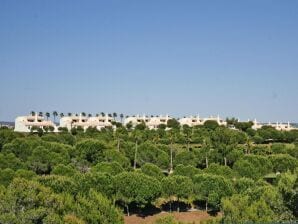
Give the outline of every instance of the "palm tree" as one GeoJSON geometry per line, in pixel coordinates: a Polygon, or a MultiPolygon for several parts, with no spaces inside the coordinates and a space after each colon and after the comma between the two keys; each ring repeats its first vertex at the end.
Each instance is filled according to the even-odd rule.
{"type": "Polygon", "coordinates": [[[88,117],[92,117],[92,114],[90,113],[89,112],[88,117]]]}
{"type": "Polygon", "coordinates": [[[117,113],[115,111],[112,115],[114,119],[117,117],[117,113]]]}
{"type": "Polygon", "coordinates": [[[112,113],[111,115],[109,112],[108,117],[112,117],[112,113]]]}
{"type": "Polygon", "coordinates": [[[43,112],[39,112],[38,116],[42,117],[43,116],[43,112]]]}
{"type": "Polygon", "coordinates": [[[59,117],[60,115],[60,118],[64,117],[64,113],[60,113],[59,117]]]}
{"type": "Polygon", "coordinates": [[[68,112],[68,116],[72,116],[72,113],[70,112],[68,112]]]}
{"type": "Polygon", "coordinates": [[[56,117],[58,116],[58,112],[57,111],[53,111],[54,123],[56,122],[56,117]]]}
{"type": "Polygon", "coordinates": [[[45,115],[48,121],[49,116],[50,118],[50,113],[48,112],[46,112],[45,115]]]}
{"type": "Polygon", "coordinates": [[[33,111],[32,111],[29,113],[33,116],[35,116],[36,113],[33,111]]]}
{"type": "Polygon", "coordinates": [[[121,112],[120,117],[121,123],[123,123],[123,120],[124,116],[121,112]]]}
{"type": "Polygon", "coordinates": [[[86,115],[86,113],[85,112],[81,112],[81,115],[85,117],[86,115]]]}
{"type": "Polygon", "coordinates": [[[101,112],[101,116],[103,116],[104,118],[105,114],[104,112],[103,112],[101,112]]]}

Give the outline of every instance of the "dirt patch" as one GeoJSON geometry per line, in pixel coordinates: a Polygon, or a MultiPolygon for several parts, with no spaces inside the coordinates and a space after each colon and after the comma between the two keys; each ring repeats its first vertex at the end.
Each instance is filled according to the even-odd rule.
{"type": "Polygon", "coordinates": [[[186,223],[193,223],[197,224],[201,222],[200,221],[214,218],[214,217],[209,215],[207,212],[201,211],[194,211],[190,212],[179,212],[181,213],[176,212],[170,213],[166,212],[162,212],[158,214],[150,216],[142,217],[140,217],[135,215],[127,216],[124,217],[125,224],[154,224],[155,221],[159,218],[170,215],[173,215],[177,221],[180,221],[186,223]]]}

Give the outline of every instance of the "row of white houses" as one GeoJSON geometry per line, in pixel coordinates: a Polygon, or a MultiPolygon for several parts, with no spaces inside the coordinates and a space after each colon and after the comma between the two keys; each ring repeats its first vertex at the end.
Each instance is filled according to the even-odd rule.
{"type": "Polygon", "coordinates": [[[293,127],[290,123],[291,122],[284,123],[278,122],[274,123],[268,122],[270,123],[258,123],[255,118],[255,120],[254,119],[253,124],[252,128],[256,130],[262,128],[264,126],[270,126],[276,129],[276,130],[283,131],[290,131],[298,128],[293,127]]]}
{"type": "MultiPolygon", "coordinates": [[[[47,120],[43,117],[36,114],[37,115],[22,116],[15,118],[15,132],[29,132],[35,128],[41,128],[43,129],[51,127],[54,132],[58,132],[59,127],[63,128],[67,128],[69,131],[73,128],[80,127],[85,130],[89,127],[93,127],[99,130],[103,128],[114,127],[113,123],[115,120],[114,118],[108,115],[101,115],[94,117],[88,117],[80,115],[65,116],[60,119],[60,124],[58,125],[49,120],[47,120]]],[[[162,124],[166,125],[168,121],[173,118],[167,115],[154,116],[137,115],[135,116],[127,116],[124,121],[124,125],[131,124],[132,128],[139,124],[143,123],[150,129],[154,129],[158,128],[162,124]]],[[[227,126],[227,122],[223,119],[218,116],[216,117],[211,116],[207,118],[202,118],[199,116],[191,116],[177,119],[181,126],[186,125],[191,127],[199,125],[203,125],[207,121],[216,121],[219,125],[223,126],[227,126]]],[[[265,125],[271,126],[279,130],[285,130],[289,131],[294,129],[289,122],[287,123],[263,124],[259,123],[255,120],[254,120],[252,128],[256,130],[260,128],[265,125]]]]}

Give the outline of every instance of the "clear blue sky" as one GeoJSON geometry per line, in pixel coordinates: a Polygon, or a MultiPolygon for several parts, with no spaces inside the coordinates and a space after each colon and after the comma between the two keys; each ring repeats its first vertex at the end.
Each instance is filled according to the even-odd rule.
{"type": "Polygon", "coordinates": [[[32,109],[37,111],[80,112],[95,113],[103,111],[129,114],[146,113],[155,115],[168,113],[176,117],[198,113],[202,116],[217,115],[238,117],[243,120],[256,118],[263,121],[298,121],[298,1],[294,0],[214,1],[134,0],[79,1],[71,0],[32,1],[0,0],[0,120],[12,121],[18,115],[28,114],[32,109]]]}

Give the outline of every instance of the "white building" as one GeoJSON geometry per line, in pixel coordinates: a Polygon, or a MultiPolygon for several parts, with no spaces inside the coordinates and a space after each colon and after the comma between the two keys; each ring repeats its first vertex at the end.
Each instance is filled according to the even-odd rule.
{"type": "Polygon", "coordinates": [[[257,122],[256,118],[253,123],[252,129],[253,128],[255,130],[262,128],[264,126],[270,126],[274,128],[279,131],[289,131],[297,129],[289,124],[291,123],[290,122],[286,123],[281,123],[277,122],[272,124],[271,122],[267,123],[263,123],[263,124],[257,122]]]}
{"type": "Polygon", "coordinates": [[[61,118],[60,121],[60,127],[63,127],[68,129],[69,130],[70,130],[75,127],[80,127],[84,129],[85,131],[88,127],[92,127],[97,129],[100,130],[103,128],[111,127],[113,126],[112,123],[114,120],[113,118],[108,116],[109,115],[93,117],[89,117],[83,116],[81,114],[78,116],[66,116],[61,118]]]}
{"type": "Polygon", "coordinates": [[[55,124],[51,121],[45,120],[44,117],[39,116],[36,114],[35,116],[29,115],[31,116],[20,116],[15,119],[15,127],[14,131],[17,132],[31,132],[31,129],[34,128],[41,128],[43,129],[47,127],[52,127],[54,128],[54,132],[57,132],[57,128],[55,124]]]}
{"type": "Polygon", "coordinates": [[[168,120],[172,119],[171,117],[167,115],[165,116],[159,115],[161,116],[155,116],[149,117],[144,115],[142,116],[137,115],[135,116],[130,116],[125,118],[124,123],[125,126],[130,123],[133,127],[134,127],[139,124],[143,123],[150,129],[154,129],[158,128],[158,126],[162,124],[167,125],[168,120]]]}
{"type": "Polygon", "coordinates": [[[199,125],[203,125],[206,121],[210,121],[210,120],[215,121],[219,124],[217,125],[223,126],[221,125],[226,126],[227,124],[227,122],[219,117],[220,116],[215,117],[211,116],[207,118],[201,118],[198,116],[191,116],[189,117],[185,117],[178,120],[181,126],[186,125],[190,126],[191,127],[199,125]]]}
{"type": "Polygon", "coordinates": [[[276,130],[283,131],[287,131],[294,130],[295,128],[291,126],[289,122],[287,123],[282,123],[276,122],[275,124],[271,124],[271,126],[275,128],[276,130]]]}
{"type": "MultiPolygon", "coordinates": [[[[113,127],[114,118],[107,115],[103,116],[89,117],[84,116],[80,115],[62,117],[60,120],[60,127],[66,128],[69,130],[74,127],[82,127],[85,131],[88,127],[92,127],[100,130],[104,128],[113,127]]],[[[58,132],[58,128],[51,120],[45,120],[44,117],[36,115],[34,116],[31,115],[27,116],[20,116],[15,119],[15,126],[14,131],[19,132],[31,132],[32,128],[41,128],[44,130],[47,128],[52,127],[54,132],[58,132]]],[[[127,117],[124,121],[125,126],[130,123],[134,127],[139,124],[143,123],[150,129],[157,129],[159,125],[167,125],[168,120],[173,119],[169,116],[145,116],[146,115],[141,116],[137,115],[138,116],[131,116],[127,117]]],[[[188,117],[185,117],[178,120],[181,126],[186,125],[191,127],[199,125],[203,125],[207,121],[215,121],[221,126],[227,126],[227,122],[219,117],[220,116],[215,117],[201,118],[198,116],[192,116],[188,117]]],[[[256,119],[254,119],[252,128],[255,130],[262,128],[264,126],[270,126],[280,131],[288,131],[293,130],[298,128],[292,127],[290,123],[281,123],[277,122],[273,124],[269,123],[258,123],[256,119]]]]}
{"type": "Polygon", "coordinates": [[[256,118],[253,122],[252,129],[256,130],[262,128],[263,125],[257,122],[256,118]]]}
{"type": "Polygon", "coordinates": [[[159,127],[157,126],[164,124],[162,125],[167,125],[168,120],[172,119],[171,117],[167,115],[165,116],[159,115],[161,116],[155,116],[150,118],[149,122],[147,122],[147,124],[145,125],[147,125],[149,129],[155,129],[159,127]]]}
{"type": "Polygon", "coordinates": [[[125,126],[130,123],[134,128],[137,125],[142,123],[143,121],[146,124],[147,123],[151,120],[150,119],[149,117],[144,115],[142,116],[137,115],[135,116],[129,116],[124,119],[124,124],[125,126]]]}

